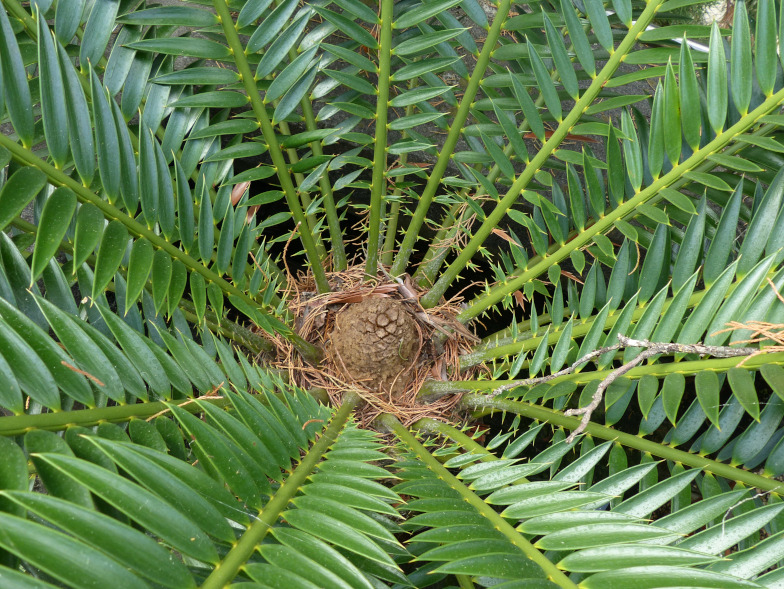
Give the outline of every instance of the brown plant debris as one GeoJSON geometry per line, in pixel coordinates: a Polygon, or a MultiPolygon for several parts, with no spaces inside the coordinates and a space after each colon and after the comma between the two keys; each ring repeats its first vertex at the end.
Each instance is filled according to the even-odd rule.
{"type": "Polygon", "coordinates": [[[307,363],[283,337],[274,338],[279,355],[273,362],[273,367],[287,372],[291,382],[303,388],[320,388],[326,390],[333,404],[338,405],[345,391],[356,391],[366,401],[357,411],[358,420],[366,427],[381,413],[392,413],[406,426],[424,417],[449,421],[460,396],[456,395],[431,404],[417,402],[417,394],[425,379],[458,380],[470,377],[471,373],[459,372],[459,355],[468,351],[477,338],[454,318],[460,310],[460,299],[452,299],[433,309],[424,310],[418,301],[422,293],[407,276],[392,278],[383,267],[374,280],[366,280],[363,266],[357,264],[345,271],[326,274],[333,292],[318,295],[311,273],[290,278],[289,308],[295,320],[295,329],[304,339],[325,349],[325,359],[318,367],[307,363]]]}
{"type": "Polygon", "coordinates": [[[567,443],[570,443],[587,428],[591,415],[601,402],[605,390],[616,380],[647,359],[660,354],[694,353],[701,356],[708,355],[719,358],[739,357],[756,355],[762,351],[757,348],[735,348],[727,346],[717,346],[698,344],[664,343],[651,342],[647,340],[637,340],[618,334],[619,344],[601,349],[605,352],[611,349],[621,349],[629,347],[643,348],[639,354],[621,366],[611,371],[609,375],[602,380],[593,395],[590,403],[582,408],[570,409],[563,413],[567,416],[582,416],[580,424],[567,438],[567,443]]]}
{"type": "Polygon", "coordinates": [[[742,366],[745,362],[754,357],[763,354],[779,352],[784,352],[784,324],[777,324],[760,321],[749,321],[744,323],[735,321],[731,321],[726,324],[728,328],[721,331],[728,331],[743,330],[751,332],[750,338],[731,342],[732,345],[739,344],[762,344],[761,348],[755,348],[755,351],[743,360],[738,366],[742,366]]]}
{"type": "MultiPolygon", "coordinates": [[[[737,330],[750,332],[747,339],[731,342],[734,344],[765,344],[765,346],[744,360],[744,362],[752,357],[763,353],[780,352],[784,351],[784,324],[779,324],[755,320],[744,323],[735,321],[727,323],[727,329],[721,331],[733,331],[737,330]]],[[[775,285],[769,277],[766,282],[774,292],[779,301],[784,305],[784,296],[778,292],[775,285]]]]}
{"type": "MultiPolygon", "coordinates": [[[[591,352],[580,358],[570,366],[550,375],[536,378],[517,380],[499,387],[490,393],[490,397],[519,386],[533,386],[572,373],[587,362],[610,351],[632,347],[642,349],[634,358],[613,370],[600,383],[589,404],[583,407],[564,411],[565,416],[582,416],[581,422],[566,439],[569,444],[587,428],[592,414],[601,402],[605,390],[617,379],[648,358],[661,354],[692,353],[702,356],[707,355],[720,358],[743,357],[738,366],[758,355],[784,351],[784,324],[776,324],[754,320],[744,323],[733,321],[727,323],[727,328],[715,333],[739,330],[750,331],[750,336],[746,339],[731,342],[731,346],[716,346],[700,344],[662,343],[631,339],[618,333],[618,343],[591,352]],[[739,344],[761,344],[761,347],[731,347],[739,344]]],[[[772,280],[768,278],[767,282],[780,302],[784,304],[784,297],[777,289],[772,280]]]]}
{"type": "Polygon", "coordinates": [[[583,407],[565,411],[564,416],[582,416],[581,422],[566,439],[569,444],[587,428],[592,414],[601,402],[605,390],[617,379],[648,358],[662,354],[690,353],[721,358],[746,357],[743,361],[754,355],[776,351],[769,348],[735,348],[727,346],[714,346],[699,344],[662,343],[633,339],[618,333],[618,343],[595,350],[578,359],[569,366],[555,373],[541,377],[515,380],[498,387],[487,395],[491,398],[503,392],[522,386],[534,386],[573,373],[589,361],[610,352],[628,348],[641,348],[642,351],[629,361],[613,370],[601,381],[593,395],[589,404],[583,407]]]}

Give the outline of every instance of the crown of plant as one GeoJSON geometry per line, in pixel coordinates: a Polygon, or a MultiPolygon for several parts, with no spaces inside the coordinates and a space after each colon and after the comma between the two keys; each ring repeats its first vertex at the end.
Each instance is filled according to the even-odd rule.
{"type": "Polygon", "coordinates": [[[702,0],[497,0],[380,0],[377,7],[358,0],[217,0],[158,5],[140,0],[0,0],[0,521],[0,587],[257,587],[261,588],[486,587],[511,588],[780,587],[784,582],[781,482],[784,465],[784,68],[784,15],[775,0],[738,1],[720,24],[696,25],[689,16],[702,0]]]}

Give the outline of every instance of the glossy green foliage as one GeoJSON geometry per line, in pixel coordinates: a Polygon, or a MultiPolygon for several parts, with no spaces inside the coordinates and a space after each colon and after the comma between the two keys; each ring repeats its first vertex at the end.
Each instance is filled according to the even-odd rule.
{"type": "MultiPolygon", "coordinates": [[[[209,416],[204,423],[176,405],[169,405],[152,421],[133,420],[126,433],[119,429],[94,432],[74,425],[65,432],[65,442],[52,433],[39,431],[25,436],[25,448],[37,466],[48,494],[31,493],[10,481],[25,461],[15,446],[5,454],[3,504],[23,510],[4,509],[1,545],[13,558],[20,558],[66,585],[79,587],[108,577],[121,578],[124,586],[195,587],[202,574],[194,564],[213,565],[243,537],[242,533],[263,506],[282,505],[284,509],[270,520],[276,525],[263,531],[271,538],[264,551],[243,564],[257,576],[284,574],[316,583],[322,575],[335,586],[367,579],[354,565],[335,566],[346,558],[334,551],[342,548],[357,557],[383,563],[391,570],[400,569],[379,545],[398,544],[390,531],[399,515],[393,505],[401,499],[365,473],[367,462],[382,456],[378,437],[350,426],[340,434],[327,453],[321,448],[319,470],[305,473],[313,479],[300,489],[305,493],[287,507],[293,490],[283,487],[273,490],[266,480],[279,480],[294,467],[287,446],[306,453],[331,417],[329,411],[303,392],[292,395],[285,393],[272,410],[245,392],[227,393],[223,398],[233,410],[215,407],[210,400],[199,401],[198,410],[209,416]],[[87,506],[77,504],[68,489],[89,489],[87,506]],[[181,457],[183,432],[193,436],[188,454],[181,457]],[[60,530],[56,531],[19,516],[26,512],[60,530]],[[260,422],[279,433],[273,436],[257,428],[260,422]],[[327,560],[313,553],[317,551],[336,556],[327,560]],[[198,459],[204,468],[195,468],[188,463],[198,459]],[[34,555],[28,549],[38,543],[34,555]],[[189,567],[181,561],[187,555],[189,567]]],[[[406,554],[401,545],[399,557],[406,554]]]]}
{"type": "Polygon", "coordinates": [[[367,1],[221,0],[166,5],[128,0],[0,2],[0,586],[21,586],[226,587],[776,587],[782,585],[781,496],[776,478],[784,474],[784,352],[768,349],[784,321],[784,103],[781,6],[775,0],[736,1],[731,23],[684,23],[682,9],[700,9],[702,0],[367,1]],[[318,366],[327,349],[301,337],[293,294],[315,297],[341,288],[336,273],[361,264],[366,275],[383,282],[390,275],[417,286],[420,315],[460,291],[464,299],[457,320],[484,338],[466,345],[445,379],[424,382],[424,400],[467,391],[452,417],[466,423],[496,412],[492,433],[425,420],[403,426],[379,407],[383,438],[352,423],[353,394],[332,409],[290,383],[280,366],[318,366]],[[566,441],[579,422],[566,412],[587,406],[612,371],[638,359],[642,347],[615,348],[619,335],[666,344],[751,345],[752,358],[689,355],[674,348],[620,372],[603,393],[584,436],[566,441]]]}

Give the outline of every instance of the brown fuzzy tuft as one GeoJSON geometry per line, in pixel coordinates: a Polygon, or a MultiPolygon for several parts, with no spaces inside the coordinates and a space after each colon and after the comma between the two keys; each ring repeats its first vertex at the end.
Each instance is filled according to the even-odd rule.
{"type": "Polygon", "coordinates": [[[459,309],[460,300],[452,300],[426,312],[417,301],[423,292],[408,282],[404,286],[381,275],[373,281],[366,281],[362,266],[356,265],[343,272],[327,273],[333,292],[316,295],[312,276],[307,275],[291,281],[289,309],[294,317],[297,332],[306,339],[326,350],[325,360],[318,366],[309,365],[284,338],[275,338],[278,354],[272,365],[289,374],[290,381],[303,388],[325,389],[333,403],[339,404],[344,391],[356,391],[366,401],[357,411],[358,420],[366,427],[381,413],[392,413],[406,425],[427,416],[449,422],[460,395],[445,397],[431,404],[421,404],[416,397],[423,382],[431,377],[440,380],[460,380],[471,377],[470,373],[459,371],[459,355],[470,350],[470,344],[477,339],[454,319],[459,309]]]}

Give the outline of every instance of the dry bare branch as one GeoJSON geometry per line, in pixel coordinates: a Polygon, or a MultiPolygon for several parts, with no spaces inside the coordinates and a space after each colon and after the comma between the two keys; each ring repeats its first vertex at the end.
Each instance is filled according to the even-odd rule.
{"type": "Polygon", "coordinates": [[[606,346],[589,353],[580,358],[570,366],[550,375],[534,378],[517,380],[494,389],[489,396],[493,397],[505,391],[522,386],[531,386],[541,384],[572,373],[578,368],[588,362],[609,352],[631,347],[644,349],[629,362],[615,369],[600,383],[592,397],[591,403],[581,408],[567,410],[564,414],[568,416],[582,416],[581,424],[567,437],[567,442],[571,442],[586,429],[593,411],[600,405],[605,390],[617,379],[648,358],[661,354],[672,354],[687,353],[720,358],[751,356],[766,352],[770,350],[753,347],[712,346],[701,344],[662,343],[633,339],[618,333],[618,343],[610,346],[606,346]]]}

